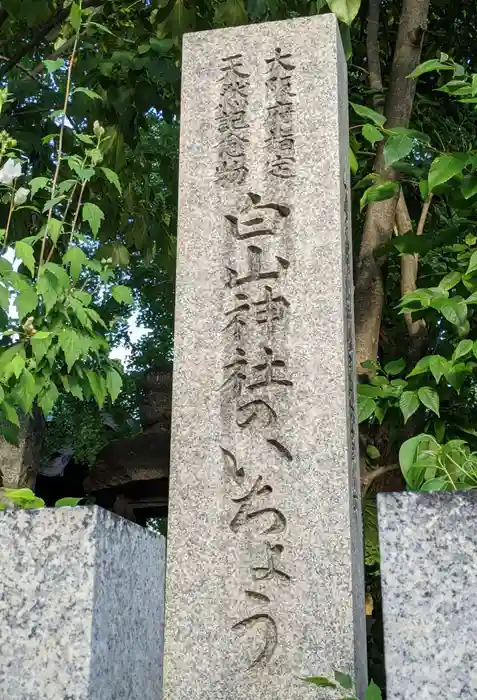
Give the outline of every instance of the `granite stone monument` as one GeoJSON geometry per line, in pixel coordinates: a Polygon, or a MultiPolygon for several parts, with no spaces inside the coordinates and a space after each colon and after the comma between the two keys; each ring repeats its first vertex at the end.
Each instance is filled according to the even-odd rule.
{"type": "Polygon", "coordinates": [[[166,607],[165,700],[293,700],[322,697],[321,690],[301,682],[300,676],[331,674],[334,667],[355,674],[360,697],[366,682],[366,648],[355,404],[351,252],[349,218],[349,181],[346,66],[335,16],[327,15],[187,35],[184,40],[182,99],[178,259],[166,607]]]}
{"type": "Polygon", "coordinates": [[[437,700],[474,700],[477,696],[477,622],[474,592],[477,588],[477,532],[476,528],[477,492],[456,493],[399,493],[379,494],[378,501],[387,696],[388,700],[437,700]]]}
{"type": "Polygon", "coordinates": [[[164,578],[165,547],[163,538],[97,507],[76,507],[38,510],[14,510],[0,513],[0,698],[12,700],[160,700],[162,681],[164,578]]]}

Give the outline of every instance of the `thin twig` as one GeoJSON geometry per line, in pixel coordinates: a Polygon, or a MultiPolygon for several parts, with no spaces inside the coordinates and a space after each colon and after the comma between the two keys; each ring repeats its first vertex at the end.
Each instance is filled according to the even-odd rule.
{"type": "MultiPolygon", "coordinates": [[[[65,93],[65,98],[63,108],[62,122],[60,130],[57,155],[57,162],[53,179],[50,199],[53,200],[55,196],[57,183],[62,159],[62,153],[64,132],[66,120],[66,114],[71,86],[71,79],[74,62],[80,34],[80,26],[76,32],[75,40],[69,63],[65,93]]],[[[44,257],[49,225],[51,221],[53,210],[53,204],[51,204],[48,213],[48,217],[42,242],[39,265],[39,269],[41,269],[44,257]]]]}
{"type": "Polygon", "coordinates": [[[429,210],[433,197],[433,193],[430,193],[424,202],[421,212],[420,219],[418,224],[417,231],[416,230],[417,235],[422,235],[423,233],[427,217],[429,210]]]}
{"type": "Polygon", "coordinates": [[[375,480],[388,473],[400,469],[399,464],[392,464],[394,465],[381,466],[374,470],[365,473],[361,478],[361,482],[363,489],[363,497],[368,491],[370,487],[375,480]]]}
{"type": "Polygon", "coordinates": [[[15,189],[15,185],[14,183],[12,191],[9,211],[6,225],[4,241],[3,240],[2,255],[6,250],[6,246],[11,222],[14,209],[15,189]]]}
{"type": "Polygon", "coordinates": [[[383,90],[380,57],[379,32],[380,0],[369,0],[366,41],[367,57],[369,73],[369,86],[375,93],[373,96],[373,107],[382,111],[383,106],[382,99],[382,94],[383,90]]]}

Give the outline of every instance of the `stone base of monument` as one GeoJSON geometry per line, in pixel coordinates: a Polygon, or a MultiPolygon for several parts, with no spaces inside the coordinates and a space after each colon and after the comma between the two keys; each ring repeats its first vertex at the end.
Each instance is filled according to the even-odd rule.
{"type": "Polygon", "coordinates": [[[163,636],[164,574],[165,542],[163,538],[97,507],[75,507],[54,509],[5,511],[0,517],[0,697],[10,700],[156,700],[161,699],[163,636]]]}
{"type": "Polygon", "coordinates": [[[475,592],[477,588],[477,492],[397,493],[378,494],[378,500],[387,696],[388,700],[433,700],[441,697],[447,700],[474,700],[477,696],[477,617],[475,613],[475,592]]]}

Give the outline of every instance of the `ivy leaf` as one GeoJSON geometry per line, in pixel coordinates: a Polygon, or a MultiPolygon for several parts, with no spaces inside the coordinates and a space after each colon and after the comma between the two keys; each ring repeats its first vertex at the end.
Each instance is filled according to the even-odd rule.
{"type": "Polygon", "coordinates": [[[356,104],[351,102],[350,105],[357,114],[362,117],[371,121],[378,126],[382,126],[385,124],[386,118],[385,116],[365,106],[356,104]]]}
{"type": "Polygon", "coordinates": [[[35,310],[38,305],[39,298],[36,292],[33,288],[29,288],[19,293],[15,301],[15,305],[17,309],[20,319],[24,318],[28,314],[35,310]]]}
{"type": "Polygon", "coordinates": [[[469,156],[467,154],[457,153],[452,154],[448,154],[438,157],[432,162],[428,178],[430,192],[434,191],[436,187],[447,182],[453,177],[461,173],[468,161],[469,156]]]}
{"type": "Polygon", "coordinates": [[[404,418],[405,424],[411,416],[418,410],[420,404],[418,395],[418,391],[405,391],[401,396],[399,405],[404,418]]]}
{"type": "Polygon", "coordinates": [[[79,30],[81,23],[81,8],[76,2],[72,2],[69,18],[69,22],[75,31],[79,30]]]}
{"type": "Polygon", "coordinates": [[[439,396],[436,390],[430,387],[421,387],[418,391],[419,401],[425,406],[431,410],[439,417],[439,396]]]}
{"type": "Polygon", "coordinates": [[[327,4],[330,9],[340,21],[349,26],[355,18],[360,8],[361,0],[327,0],[327,4]]]}
{"type": "Polygon", "coordinates": [[[77,246],[72,246],[74,247],[69,248],[63,257],[63,264],[70,264],[70,274],[74,282],[78,281],[81,271],[81,267],[86,264],[88,259],[86,255],[82,249],[77,246]]]}
{"type": "Polygon", "coordinates": [[[118,286],[113,286],[111,290],[113,298],[119,303],[123,303],[131,305],[133,301],[132,293],[130,288],[123,285],[116,285],[118,286]]]}
{"type": "Polygon", "coordinates": [[[384,147],[384,158],[386,167],[390,167],[394,163],[407,156],[411,151],[413,147],[413,140],[409,137],[405,135],[392,135],[387,140],[384,147]]]}
{"type": "Polygon", "coordinates": [[[102,210],[96,205],[92,203],[84,203],[82,209],[82,217],[83,221],[87,221],[90,225],[92,232],[96,236],[100,229],[101,223],[104,218],[104,214],[102,210]]]}
{"type": "Polygon", "coordinates": [[[121,391],[123,382],[120,374],[114,369],[110,368],[106,374],[106,386],[107,390],[110,395],[113,402],[115,402],[121,391]]]}
{"type": "Polygon", "coordinates": [[[455,361],[461,357],[462,357],[473,351],[474,343],[471,339],[463,339],[458,345],[453,354],[453,361],[455,361]]]}
{"type": "Polygon", "coordinates": [[[50,76],[51,75],[56,71],[65,65],[65,63],[64,59],[59,58],[55,60],[50,60],[46,59],[42,61],[44,66],[47,70],[50,76]]]}
{"type": "Polygon", "coordinates": [[[16,257],[20,259],[30,272],[33,278],[35,272],[35,265],[34,252],[32,247],[28,244],[22,241],[17,241],[15,244],[15,251],[16,257]]]}
{"type": "Polygon", "coordinates": [[[49,179],[45,177],[36,177],[31,180],[29,184],[31,191],[31,195],[32,197],[41,189],[47,188],[49,184],[49,179]]]}
{"type": "Polygon", "coordinates": [[[34,376],[32,375],[30,371],[25,368],[22,373],[16,389],[17,400],[25,413],[29,413],[30,412],[35,398],[37,394],[37,387],[34,376]]]}
{"type": "Polygon", "coordinates": [[[372,398],[360,395],[358,395],[358,422],[360,423],[368,419],[374,412],[376,408],[376,402],[372,398]]]}
{"type": "Polygon", "coordinates": [[[111,183],[115,186],[119,193],[120,195],[122,191],[121,186],[118,175],[112,170],[108,168],[104,167],[101,167],[101,169],[110,183],[111,183]]]}
{"type": "Polygon", "coordinates": [[[405,359],[401,359],[387,363],[384,367],[384,371],[389,375],[396,375],[401,373],[404,369],[406,365],[405,359]]]}
{"type": "Polygon", "coordinates": [[[383,140],[384,136],[376,127],[370,124],[365,124],[362,129],[362,134],[365,139],[374,147],[375,143],[383,140]]]}
{"type": "Polygon", "coordinates": [[[447,365],[447,360],[443,357],[439,355],[432,355],[429,360],[429,368],[435,380],[436,384],[439,384],[440,380],[445,372],[447,365]]]}
{"type": "Polygon", "coordinates": [[[103,100],[102,96],[100,95],[96,92],[90,89],[82,87],[78,87],[73,90],[71,94],[73,95],[79,93],[85,94],[88,98],[92,99],[96,99],[103,100]]]}

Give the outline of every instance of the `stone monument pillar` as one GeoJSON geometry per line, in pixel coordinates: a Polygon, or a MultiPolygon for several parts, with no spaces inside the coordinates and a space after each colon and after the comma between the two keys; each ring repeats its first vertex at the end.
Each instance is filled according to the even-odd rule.
{"type": "Polygon", "coordinates": [[[355,675],[360,696],[366,683],[366,647],[355,405],[351,254],[349,220],[349,179],[346,67],[336,21],[333,14],[194,34],[184,37],[178,259],[166,611],[165,700],[294,700],[321,697],[321,690],[299,681],[300,676],[332,674],[333,667],[355,675]]]}

